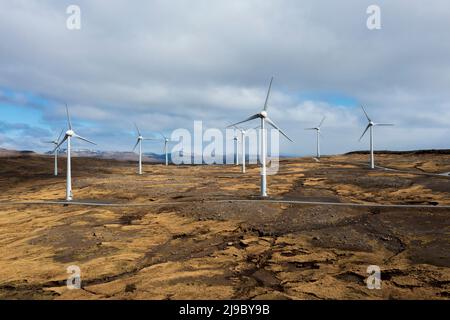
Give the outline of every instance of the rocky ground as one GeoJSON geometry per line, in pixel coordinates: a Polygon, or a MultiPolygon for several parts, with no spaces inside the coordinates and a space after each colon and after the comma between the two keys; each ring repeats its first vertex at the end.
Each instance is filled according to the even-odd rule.
{"type": "Polygon", "coordinates": [[[367,155],[355,154],[322,158],[320,162],[310,158],[281,160],[279,173],[268,178],[270,199],[278,199],[370,204],[422,204],[432,206],[428,208],[390,208],[270,203],[258,201],[238,202],[229,200],[258,200],[259,184],[259,169],[253,164],[245,175],[235,166],[180,166],[144,165],[145,175],[137,176],[135,163],[83,158],[73,159],[74,195],[76,201],[113,203],[119,206],[98,206],[51,204],[11,204],[19,201],[62,200],[65,195],[65,168],[62,160],[59,177],[52,177],[52,157],[25,155],[0,156],[0,298],[7,299],[358,299],[448,299],[450,295],[450,209],[437,207],[450,204],[450,177],[443,174],[450,171],[450,156],[443,154],[404,155],[388,154],[377,155],[377,165],[398,171],[381,169],[371,170],[367,169],[367,155]],[[67,266],[77,265],[81,268],[82,289],[70,291],[66,286],[67,266]],[[368,265],[378,265],[381,270],[381,290],[369,290],[365,283],[368,265]]]}

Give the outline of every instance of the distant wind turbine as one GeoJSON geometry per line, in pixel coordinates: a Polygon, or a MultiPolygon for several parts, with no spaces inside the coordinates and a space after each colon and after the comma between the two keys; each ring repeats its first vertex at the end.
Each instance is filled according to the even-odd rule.
{"type": "Polygon", "coordinates": [[[265,126],[266,122],[276,129],[284,136],[290,141],[292,141],[268,116],[267,110],[268,108],[268,101],[270,93],[273,80],[272,76],[269,86],[265,101],[264,106],[262,111],[258,113],[253,115],[246,119],[237,123],[231,125],[228,127],[233,127],[239,124],[256,119],[260,119],[261,123],[261,153],[260,157],[261,167],[261,197],[267,197],[266,164],[266,152],[267,146],[266,139],[267,141],[265,126]]]}
{"type": "Polygon", "coordinates": [[[165,165],[168,166],[168,143],[171,142],[172,142],[169,138],[164,135],[165,134],[160,133],[164,140],[164,145],[165,161],[165,165]]]}
{"type": "Polygon", "coordinates": [[[95,143],[87,139],[80,136],[74,132],[71,121],[67,104],[66,105],[66,112],[67,116],[68,128],[62,141],[55,147],[54,152],[67,140],[67,164],[66,199],[67,201],[71,201],[73,198],[72,190],[71,175],[71,139],[76,138],[85,141],[94,145],[96,145],[95,143]]]}
{"type": "Polygon", "coordinates": [[[156,139],[148,138],[144,138],[141,134],[141,132],[135,122],[134,124],[135,126],[138,134],[137,141],[133,149],[133,153],[136,148],[139,144],[139,159],[138,170],[139,175],[142,175],[142,141],[145,140],[158,140],[156,139]]]}
{"type": "Polygon", "coordinates": [[[320,123],[317,127],[309,128],[304,129],[307,130],[316,130],[317,139],[316,140],[316,156],[319,160],[320,158],[320,145],[321,127],[325,119],[325,116],[324,116],[321,121],[320,123]]]}
{"type": "Polygon", "coordinates": [[[240,165],[239,164],[239,159],[238,161],[239,156],[238,145],[239,141],[237,136],[235,135],[233,139],[234,143],[234,158],[235,162],[234,160],[236,166],[240,165]]]}
{"type": "Polygon", "coordinates": [[[370,129],[370,168],[374,170],[375,165],[374,164],[374,157],[373,138],[373,127],[376,126],[392,126],[395,124],[377,123],[376,123],[371,120],[363,106],[361,106],[362,109],[368,121],[368,124],[360,138],[359,140],[360,142],[366,132],[370,129]]]}
{"type": "MultiPolygon", "coordinates": [[[[58,176],[58,156],[59,148],[56,148],[53,153],[54,153],[54,175],[57,176],[58,176]]],[[[60,133],[57,139],[52,141],[45,141],[46,143],[50,143],[56,146],[58,146],[60,141],[60,139],[64,131],[64,128],[60,133]]]]}
{"type": "MultiPolygon", "coordinates": [[[[242,173],[245,173],[246,171],[246,159],[245,150],[246,152],[245,142],[246,130],[237,126],[233,126],[241,133],[241,144],[242,168],[242,173]]],[[[237,155],[237,151],[236,149],[236,153],[237,155]]]]}

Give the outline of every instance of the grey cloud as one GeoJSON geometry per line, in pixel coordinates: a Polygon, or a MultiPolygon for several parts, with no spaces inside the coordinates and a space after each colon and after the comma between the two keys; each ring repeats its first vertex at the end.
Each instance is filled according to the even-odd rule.
{"type": "Polygon", "coordinates": [[[1,1],[0,28],[0,86],[23,92],[32,92],[50,100],[50,105],[28,106],[42,109],[45,119],[55,130],[65,124],[63,102],[69,103],[74,118],[88,134],[96,134],[107,149],[113,145],[125,149],[132,140],[132,121],[139,122],[149,130],[159,131],[192,126],[192,120],[203,119],[207,125],[220,127],[258,111],[263,102],[269,76],[275,75],[270,111],[275,121],[298,139],[295,145],[282,142],[286,152],[313,150],[313,140],[302,128],[320,120],[322,114],[326,114],[329,133],[323,144],[331,153],[366,147],[356,142],[365,123],[359,109],[320,99],[303,101],[297,97],[304,93],[318,93],[337,92],[367,106],[374,118],[397,123],[397,127],[377,136],[377,146],[398,149],[405,147],[448,147],[447,138],[450,125],[450,64],[448,58],[450,54],[450,6],[446,0],[433,0],[426,5],[421,1],[376,1],[382,10],[382,30],[370,32],[366,27],[366,8],[374,1],[358,0],[334,1],[259,1],[110,1],[106,2],[78,1],[82,12],[82,30],[70,31],[65,28],[65,9],[70,1],[1,1]]]}

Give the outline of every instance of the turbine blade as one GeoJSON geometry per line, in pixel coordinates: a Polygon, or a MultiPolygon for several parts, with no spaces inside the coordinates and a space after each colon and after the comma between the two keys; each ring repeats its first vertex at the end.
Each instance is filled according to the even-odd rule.
{"type": "Polygon", "coordinates": [[[67,137],[69,136],[65,135],[62,141],[58,144],[56,146],[53,150],[52,153],[56,151],[67,139],[67,137]]]}
{"type": "Polygon", "coordinates": [[[318,127],[319,128],[320,128],[324,121],[326,117],[324,116],[321,121],[318,127]]]}
{"type": "Polygon", "coordinates": [[[267,106],[270,93],[273,80],[273,76],[272,75],[270,82],[268,90],[265,101],[264,108],[263,110],[267,111],[267,106]]]}
{"type": "Polygon", "coordinates": [[[394,124],[379,123],[377,123],[373,125],[377,126],[394,126],[394,124]]]}
{"type": "Polygon", "coordinates": [[[160,139],[152,138],[143,138],[143,140],[159,141],[160,141],[160,139]]]}
{"type": "Polygon", "coordinates": [[[306,128],[303,130],[316,130],[316,128],[306,128]]]}
{"type": "Polygon", "coordinates": [[[368,121],[370,122],[371,120],[368,115],[364,107],[361,105],[361,107],[368,121]]]}
{"type": "Polygon", "coordinates": [[[136,129],[139,136],[141,136],[140,130],[139,129],[137,125],[136,124],[135,122],[134,125],[136,129]]]}
{"type": "Polygon", "coordinates": [[[66,102],[66,110],[68,125],[70,130],[72,130],[72,125],[69,112],[68,107],[66,102]]]}
{"type": "Polygon", "coordinates": [[[368,130],[370,126],[371,125],[367,125],[367,126],[363,133],[359,139],[360,142],[361,140],[365,134],[368,130]]]}
{"type": "Polygon", "coordinates": [[[85,141],[94,145],[95,145],[97,144],[87,139],[76,134],[74,134],[74,137],[79,139],[85,141]]]}
{"type": "Polygon", "coordinates": [[[60,139],[64,131],[64,129],[62,129],[56,141],[59,142],[60,139]]]}
{"type": "Polygon", "coordinates": [[[247,122],[248,121],[252,121],[250,120],[256,119],[260,117],[260,114],[256,114],[244,120],[237,123],[232,124],[227,127],[227,128],[236,126],[236,125],[247,122]]]}
{"type": "Polygon", "coordinates": [[[135,147],[131,150],[134,152],[134,151],[138,145],[139,143],[139,138],[134,146],[135,147]]]}
{"type": "Polygon", "coordinates": [[[270,118],[266,117],[265,119],[270,125],[276,129],[284,136],[290,141],[293,142],[293,140],[292,140],[277,126],[270,118]]]}
{"type": "Polygon", "coordinates": [[[158,133],[163,137],[164,140],[167,139],[165,135],[161,132],[158,133]]]}

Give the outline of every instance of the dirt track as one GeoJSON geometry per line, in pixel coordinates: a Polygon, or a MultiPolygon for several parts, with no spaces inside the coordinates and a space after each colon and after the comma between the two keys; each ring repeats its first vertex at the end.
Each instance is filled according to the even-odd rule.
{"type": "MultiPolygon", "coordinates": [[[[429,208],[377,208],[282,204],[254,202],[243,203],[227,202],[212,203],[201,200],[224,199],[257,199],[259,187],[258,167],[251,166],[244,176],[236,166],[179,166],[145,165],[145,175],[137,177],[134,163],[79,158],[73,161],[74,195],[77,200],[119,203],[128,202],[136,203],[194,201],[183,205],[119,208],[52,205],[0,206],[0,298],[75,299],[202,299],[380,299],[447,299],[450,295],[450,236],[449,209],[429,208]],[[368,265],[379,265],[382,271],[382,290],[368,290],[364,284],[368,265]],[[68,290],[65,285],[66,269],[70,264],[81,267],[82,290],[68,290]]],[[[428,176],[422,174],[450,172],[450,156],[431,155],[377,155],[378,165],[405,171],[368,170],[365,165],[367,155],[336,156],[317,162],[310,158],[292,159],[280,162],[280,172],[268,180],[270,197],[277,199],[366,203],[450,205],[450,177],[428,176]]],[[[0,158],[0,201],[63,200],[65,191],[64,166],[60,167],[61,177],[53,178],[51,158],[37,156],[0,158]]]]}

